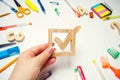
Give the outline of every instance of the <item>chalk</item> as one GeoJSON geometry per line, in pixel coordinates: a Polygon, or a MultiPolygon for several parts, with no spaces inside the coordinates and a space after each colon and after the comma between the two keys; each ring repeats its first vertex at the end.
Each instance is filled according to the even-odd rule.
{"type": "Polygon", "coordinates": [[[13,59],[1,68],[0,69],[0,73],[7,69],[7,68],[17,61],[18,57],[17,57],[13,59]]]}

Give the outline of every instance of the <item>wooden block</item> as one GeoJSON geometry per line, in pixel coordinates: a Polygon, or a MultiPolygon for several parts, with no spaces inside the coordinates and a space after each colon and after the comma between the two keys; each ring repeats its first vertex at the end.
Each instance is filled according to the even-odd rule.
{"type": "Polygon", "coordinates": [[[75,41],[76,41],[75,37],[76,33],[80,30],[81,26],[77,26],[73,29],[48,29],[48,42],[51,47],[53,41],[52,40],[53,35],[51,34],[56,33],[68,33],[68,34],[64,40],[64,43],[63,40],[62,42],[60,38],[56,37],[55,36],[54,40],[58,45],[61,49],[62,50],[64,50],[70,41],[70,50],[72,51],[68,52],[64,51],[58,52],[56,52],[52,55],[55,56],[71,56],[75,55],[75,41]]]}
{"type": "Polygon", "coordinates": [[[110,25],[111,28],[113,29],[117,28],[117,29],[119,33],[119,37],[120,35],[120,23],[119,23],[115,21],[113,21],[110,25]]]}

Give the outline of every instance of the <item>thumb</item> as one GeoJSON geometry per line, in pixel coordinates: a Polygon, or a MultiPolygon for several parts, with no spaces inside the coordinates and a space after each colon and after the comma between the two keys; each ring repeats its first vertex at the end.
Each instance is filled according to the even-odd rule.
{"type": "Polygon", "coordinates": [[[42,53],[37,56],[36,55],[37,62],[41,65],[42,65],[51,57],[53,53],[56,49],[54,47],[50,46],[46,49],[42,52],[42,53]]]}

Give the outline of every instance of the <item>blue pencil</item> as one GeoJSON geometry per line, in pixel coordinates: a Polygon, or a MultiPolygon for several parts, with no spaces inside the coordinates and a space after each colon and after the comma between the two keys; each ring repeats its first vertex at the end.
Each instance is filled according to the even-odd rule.
{"type": "Polygon", "coordinates": [[[46,14],[45,9],[43,5],[40,0],[37,0],[37,2],[38,2],[40,6],[42,11],[43,11],[44,14],[46,14]]]}

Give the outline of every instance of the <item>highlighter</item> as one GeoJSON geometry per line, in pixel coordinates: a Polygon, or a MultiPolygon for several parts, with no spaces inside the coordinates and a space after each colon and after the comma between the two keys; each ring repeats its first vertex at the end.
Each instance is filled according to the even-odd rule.
{"type": "Polygon", "coordinates": [[[16,46],[11,48],[10,48],[6,50],[0,51],[0,59],[6,58],[12,56],[16,55],[20,53],[20,50],[18,46],[16,46]]]}
{"type": "Polygon", "coordinates": [[[39,12],[37,6],[34,4],[29,0],[25,0],[26,5],[32,9],[32,10],[37,12],[38,13],[39,12]]]}

